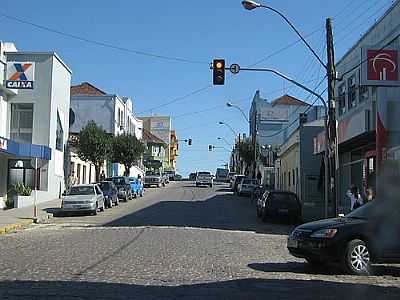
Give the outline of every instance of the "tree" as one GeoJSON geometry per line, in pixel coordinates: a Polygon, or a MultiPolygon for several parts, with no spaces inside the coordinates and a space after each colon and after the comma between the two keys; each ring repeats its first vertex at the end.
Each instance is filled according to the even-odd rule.
{"type": "Polygon", "coordinates": [[[125,134],[114,137],[112,143],[112,161],[115,163],[119,163],[125,166],[125,176],[129,176],[129,171],[131,167],[135,165],[142,156],[145,150],[145,147],[141,141],[136,138],[136,136],[129,134],[125,134]]]}
{"type": "Polygon", "coordinates": [[[85,127],[81,129],[76,143],[77,153],[79,158],[87,162],[91,162],[95,166],[96,176],[96,181],[99,181],[100,174],[100,170],[103,165],[105,160],[109,157],[111,148],[111,137],[100,127],[93,121],[89,121],[85,127]]]}

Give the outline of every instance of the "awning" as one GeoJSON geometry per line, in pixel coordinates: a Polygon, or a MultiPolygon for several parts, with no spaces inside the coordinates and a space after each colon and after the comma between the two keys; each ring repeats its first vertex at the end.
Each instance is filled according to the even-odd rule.
{"type": "Polygon", "coordinates": [[[24,144],[16,142],[12,140],[0,137],[0,153],[4,152],[10,154],[14,155],[18,157],[26,157],[42,159],[47,161],[51,160],[52,154],[51,148],[42,145],[28,144],[24,144]]]}

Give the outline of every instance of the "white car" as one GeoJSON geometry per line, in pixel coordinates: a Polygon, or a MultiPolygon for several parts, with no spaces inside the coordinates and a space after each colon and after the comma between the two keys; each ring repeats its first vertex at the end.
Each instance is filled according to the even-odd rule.
{"type": "Polygon", "coordinates": [[[204,185],[208,186],[213,187],[213,177],[210,172],[197,172],[196,177],[196,184],[197,188],[199,186],[204,185]]]}
{"type": "Polygon", "coordinates": [[[238,187],[238,194],[239,196],[246,195],[251,195],[254,191],[258,184],[256,179],[243,178],[241,182],[238,187]]]}
{"type": "Polygon", "coordinates": [[[63,197],[62,202],[61,208],[63,213],[74,212],[82,212],[89,213],[95,215],[97,214],[97,210],[104,211],[105,206],[104,197],[102,192],[97,184],[91,184],[87,185],[80,185],[74,186],[69,190],[68,194],[63,197]]]}

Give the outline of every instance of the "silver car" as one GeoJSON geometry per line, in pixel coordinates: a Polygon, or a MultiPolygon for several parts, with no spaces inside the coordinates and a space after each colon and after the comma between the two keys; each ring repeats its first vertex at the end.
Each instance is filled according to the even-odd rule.
{"type": "Polygon", "coordinates": [[[91,184],[87,185],[80,185],[71,187],[70,191],[67,195],[63,197],[62,202],[61,208],[63,213],[74,212],[84,212],[89,213],[95,215],[97,214],[97,210],[104,211],[105,205],[104,200],[104,196],[97,184],[91,184]]]}

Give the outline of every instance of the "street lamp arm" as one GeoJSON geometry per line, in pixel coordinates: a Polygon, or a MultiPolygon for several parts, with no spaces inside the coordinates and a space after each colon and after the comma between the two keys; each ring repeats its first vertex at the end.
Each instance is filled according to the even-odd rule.
{"type": "Polygon", "coordinates": [[[327,66],[323,61],[313,49],[310,45],[302,35],[288,18],[283,14],[279,11],[275,9],[272,7],[262,4],[261,3],[259,7],[261,7],[267,9],[268,9],[274,12],[284,19],[286,22],[295,32],[300,38],[303,42],[316,58],[322,66],[326,69],[327,69],[327,66]]]}
{"type": "Polygon", "coordinates": [[[244,112],[239,106],[235,105],[232,104],[231,106],[239,110],[242,114],[246,121],[249,123],[249,119],[248,118],[244,112]]]}

